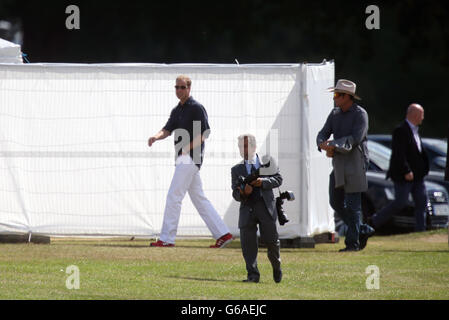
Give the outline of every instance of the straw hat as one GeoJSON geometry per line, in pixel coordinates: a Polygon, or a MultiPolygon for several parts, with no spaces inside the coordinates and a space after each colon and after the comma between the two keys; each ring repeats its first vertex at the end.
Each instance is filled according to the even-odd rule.
{"type": "Polygon", "coordinates": [[[335,87],[332,87],[328,88],[329,93],[330,92],[335,92],[348,94],[352,96],[357,100],[361,100],[361,98],[355,94],[356,90],[356,85],[354,82],[347,80],[343,79],[339,79],[335,87]]]}

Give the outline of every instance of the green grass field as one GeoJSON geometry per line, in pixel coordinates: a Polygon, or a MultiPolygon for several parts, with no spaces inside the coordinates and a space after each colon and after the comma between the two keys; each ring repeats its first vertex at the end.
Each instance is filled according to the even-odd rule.
{"type": "Polygon", "coordinates": [[[366,249],[356,253],[337,253],[344,245],[344,238],[338,244],[319,244],[313,249],[281,249],[284,277],[280,285],[273,282],[271,268],[263,248],[259,251],[259,268],[261,272],[261,282],[257,284],[240,282],[247,277],[238,238],[226,249],[209,249],[212,240],[178,240],[175,248],[149,248],[149,241],[124,239],[96,240],[52,239],[51,245],[37,244],[0,244],[0,299],[217,299],[239,300],[244,299],[390,299],[449,299],[449,251],[447,230],[439,230],[426,233],[376,237],[371,238],[366,249]],[[379,267],[379,289],[367,289],[366,284],[369,275],[365,271],[370,264],[379,267]],[[71,264],[79,268],[79,289],[67,289],[66,280],[72,278],[74,274],[65,272],[71,264]]]}

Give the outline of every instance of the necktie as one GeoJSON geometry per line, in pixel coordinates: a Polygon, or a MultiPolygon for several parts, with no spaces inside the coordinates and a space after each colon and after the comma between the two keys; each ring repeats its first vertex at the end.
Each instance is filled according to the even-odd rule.
{"type": "MultiPolygon", "coordinates": [[[[253,192],[256,197],[260,197],[261,196],[261,192],[260,187],[253,187],[253,192]]],[[[255,164],[251,164],[251,174],[255,174],[257,170],[255,164]]]]}
{"type": "Polygon", "coordinates": [[[255,173],[257,169],[256,170],[255,164],[251,164],[251,174],[255,173]]]}

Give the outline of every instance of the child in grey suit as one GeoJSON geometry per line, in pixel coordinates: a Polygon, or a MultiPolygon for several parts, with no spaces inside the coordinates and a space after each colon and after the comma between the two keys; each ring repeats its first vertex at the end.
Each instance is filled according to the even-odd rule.
{"type": "Polygon", "coordinates": [[[254,136],[250,134],[245,134],[238,137],[240,153],[244,160],[231,169],[232,181],[233,198],[240,203],[239,220],[238,224],[240,231],[240,236],[243,256],[245,260],[247,272],[247,279],[243,282],[259,282],[260,277],[260,273],[257,267],[257,259],[258,247],[257,230],[259,225],[261,239],[267,247],[267,254],[273,268],[273,278],[276,283],[280,282],[282,278],[281,262],[280,257],[280,243],[276,226],[277,212],[274,195],[272,189],[279,187],[282,183],[282,178],[273,158],[269,156],[264,156],[261,160],[256,153],[256,141],[254,136]],[[242,186],[239,177],[246,177],[259,168],[260,176],[249,184],[242,186]]]}

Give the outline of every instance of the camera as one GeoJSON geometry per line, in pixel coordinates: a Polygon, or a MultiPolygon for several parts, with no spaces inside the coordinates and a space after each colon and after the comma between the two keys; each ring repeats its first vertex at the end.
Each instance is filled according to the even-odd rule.
{"type": "Polygon", "coordinates": [[[288,222],[289,222],[288,218],[282,206],[284,202],[283,200],[286,199],[287,201],[291,201],[295,200],[295,197],[292,191],[287,191],[283,192],[280,192],[280,194],[276,199],[276,208],[277,208],[279,224],[283,225],[288,222]]]}
{"type": "MultiPolygon", "coordinates": [[[[280,225],[284,225],[285,223],[289,222],[288,218],[282,206],[283,206],[284,200],[291,201],[295,200],[295,197],[292,191],[281,192],[279,188],[279,195],[276,199],[276,205],[278,216],[278,220],[280,225]]],[[[246,184],[249,184],[255,180],[260,177],[260,168],[259,168],[246,177],[242,176],[238,176],[238,182],[241,190],[244,190],[246,184]]],[[[261,167],[269,167],[269,161],[266,165],[262,165],[261,167]]]]}
{"type": "Polygon", "coordinates": [[[239,185],[241,190],[244,190],[246,184],[250,184],[252,182],[256,180],[260,177],[260,170],[263,168],[269,168],[270,166],[270,161],[266,162],[268,163],[262,164],[261,164],[259,168],[252,171],[249,175],[245,177],[243,176],[239,176],[238,179],[239,185]]]}
{"type": "Polygon", "coordinates": [[[241,190],[244,190],[246,184],[249,184],[254,181],[258,179],[256,178],[259,178],[259,169],[256,170],[246,177],[242,176],[240,176],[238,178],[239,185],[241,190]]]}

